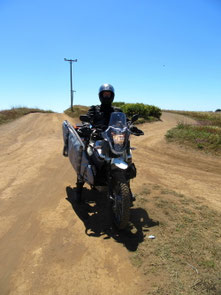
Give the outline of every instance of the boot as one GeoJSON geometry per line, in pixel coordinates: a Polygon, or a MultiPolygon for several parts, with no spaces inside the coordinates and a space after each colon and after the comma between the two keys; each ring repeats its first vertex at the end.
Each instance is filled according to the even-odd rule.
{"type": "Polygon", "coordinates": [[[75,201],[80,204],[81,202],[82,204],[82,193],[84,182],[80,181],[77,181],[76,185],[75,196],[75,201]]]}
{"type": "Polygon", "coordinates": [[[67,145],[64,145],[63,151],[63,155],[64,157],[68,157],[68,149],[67,145]]]}
{"type": "Polygon", "coordinates": [[[133,207],[134,206],[134,202],[136,199],[135,195],[131,192],[130,199],[130,207],[133,207]]]}

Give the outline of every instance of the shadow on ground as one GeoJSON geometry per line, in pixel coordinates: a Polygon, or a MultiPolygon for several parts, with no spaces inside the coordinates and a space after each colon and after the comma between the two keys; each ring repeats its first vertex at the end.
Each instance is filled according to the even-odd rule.
{"type": "Polygon", "coordinates": [[[145,237],[145,233],[149,231],[148,227],[149,228],[154,226],[159,225],[159,222],[155,221],[150,218],[145,210],[141,208],[130,208],[130,223],[126,229],[121,231],[116,228],[113,223],[112,213],[110,207],[110,203],[104,193],[94,190],[90,190],[86,188],[83,188],[82,199],[83,197],[83,202],[79,205],[75,200],[76,188],[66,187],[67,199],[71,204],[77,216],[81,219],[84,224],[85,228],[85,233],[89,236],[97,237],[104,236],[104,239],[108,239],[111,238],[115,239],[118,243],[122,243],[129,251],[136,251],[139,244],[143,242],[145,237]]]}

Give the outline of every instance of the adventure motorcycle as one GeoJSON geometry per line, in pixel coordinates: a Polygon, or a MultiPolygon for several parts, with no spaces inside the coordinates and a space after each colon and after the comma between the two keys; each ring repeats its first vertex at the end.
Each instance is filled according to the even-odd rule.
{"type": "Polygon", "coordinates": [[[89,117],[85,116],[79,116],[84,125],[73,128],[68,121],[63,121],[63,133],[66,151],[71,163],[84,182],[88,183],[91,187],[106,186],[108,191],[108,196],[111,201],[115,225],[120,229],[124,229],[128,225],[130,214],[130,207],[135,199],[130,188],[130,179],[136,177],[136,170],[135,166],[132,162],[132,157],[130,143],[130,134],[143,135],[143,132],[131,124],[138,119],[138,115],[134,115],[131,120],[127,122],[126,115],[121,112],[113,112],[111,115],[108,128],[104,131],[98,128],[94,128],[91,123],[89,117]]]}

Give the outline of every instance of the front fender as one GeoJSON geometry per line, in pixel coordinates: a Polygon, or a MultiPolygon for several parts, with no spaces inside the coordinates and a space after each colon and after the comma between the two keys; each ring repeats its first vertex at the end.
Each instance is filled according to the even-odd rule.
{"type": "Polygon", "coordinates": [[[111,166],[112,165],[120,169],[125,170],[128,168],[128,164],[121,158],[112,158],[111,162],[111,166]]]}
{"type": "Polygon", "coordinates": [[[126,176],[126,172],[128,167],[128,164],[121,158],[112,158],[111,163],[111,172],[112,180],[113,180],[115,184],[120,182],[125,183],[127,182],[126,176]]]}

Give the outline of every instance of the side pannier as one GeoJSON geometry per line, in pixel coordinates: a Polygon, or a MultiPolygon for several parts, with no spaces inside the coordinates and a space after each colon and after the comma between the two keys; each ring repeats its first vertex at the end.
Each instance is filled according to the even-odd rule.
{"type": "Polygon", "coordinates": [[[66,120],[65,120],[62,125],[64,144],[65,145],[67,146],[68,154],[69,159],[73,167],[77,174],[82,176],[85,180],[87,180],[89,184],[93,185],[94,183],[94,178],[96,174],[96,171],[95,166],[90,163],[85,149],[85,146],[80,137],[76,131],[70,123],[66,120]]]}

